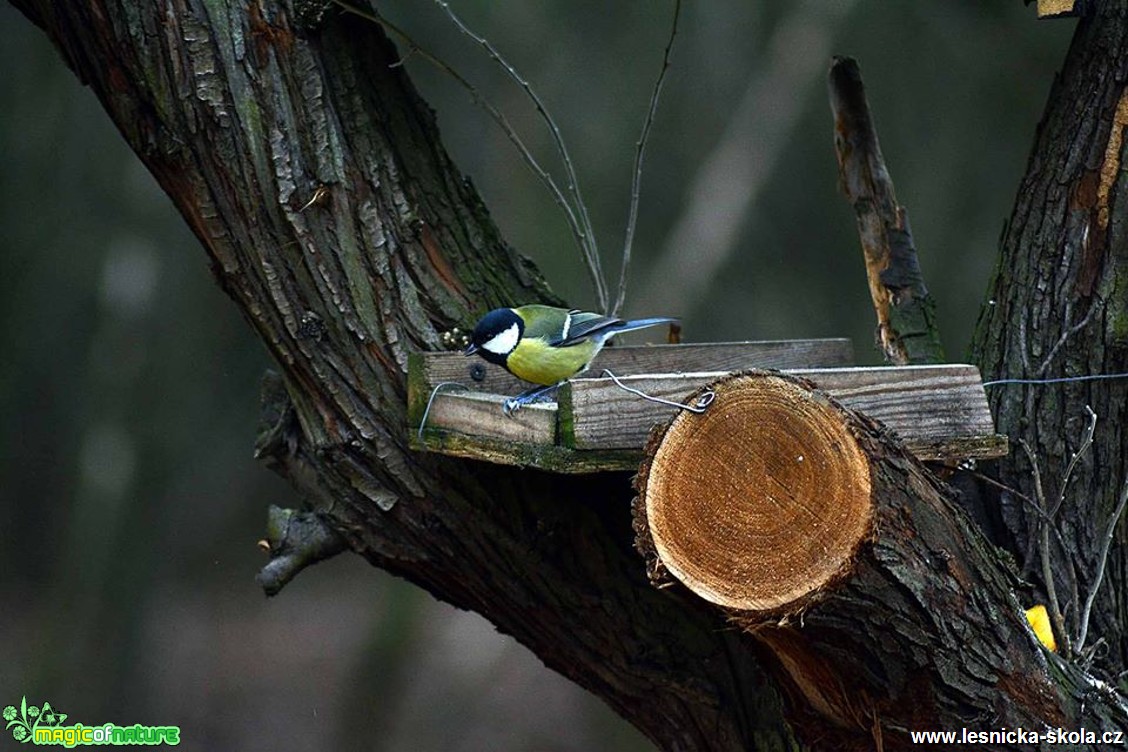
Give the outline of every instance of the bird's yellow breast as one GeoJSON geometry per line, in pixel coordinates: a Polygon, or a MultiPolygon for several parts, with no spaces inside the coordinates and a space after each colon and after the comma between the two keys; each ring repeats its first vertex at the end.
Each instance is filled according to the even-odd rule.
{"type": "Polygon", "coordinates": [[[506,360],[506,368],[519,378],[532,383],[544,385],[552,385],[571,377],[586,367],[599,349],[592,341],[585,341],[566,347],[552,347],[540,338],[526,338],[521,341],[506,360]]]}

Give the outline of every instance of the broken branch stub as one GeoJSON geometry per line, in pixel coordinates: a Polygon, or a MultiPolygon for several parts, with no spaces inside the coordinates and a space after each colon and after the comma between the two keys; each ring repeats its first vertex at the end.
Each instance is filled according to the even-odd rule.
{"type": "Polygon", "coordinates": [[[843,411],[831,405],[829,399],[792,378],[764,373],[745,373],[723,378],[709,387],[717,393],[713,405],[701,415],[682,411],[652,444],[640,476],[636,513],[645,518],[646,526],[640,530],[640,547],[697,595],[713,603],[743,612],[790,611],[846,573],[856,549],[869,535],[873,520],[869,461],[853,437],[843,411]]]}
{"type": "Polygon", "coordinates": [[[835,122],[835,145],[842,191],[855,211],[870,291],[878,323],[877,339],[888,362],[896,365],[938,363],[944,360],[936,319],[935,304],[925,285],[913,241],[906,210],[897,203],[892,179],[882,154],[858,65],[852,58],[835,57],[828,78],[831,105],[835,122]]]}

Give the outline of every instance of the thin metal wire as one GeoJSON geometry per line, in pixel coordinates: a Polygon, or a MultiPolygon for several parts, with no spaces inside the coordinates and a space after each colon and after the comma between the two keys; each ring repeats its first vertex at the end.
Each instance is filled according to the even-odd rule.
{"type": "Polygon", "coordinates": [[[464,384],[457,382],[439,382],[434,388],[428,400],[428,402],[421,420],[417,435],[419,442],[423,444],[423,435],[427,420],[435,398],[444,387],[457,387],[463,390],[469,390],[469,387],[464,384]]]}
{"type": "Polygon", "coordinates": [[[982,383],[984,387],[992,386],[1002,384],[1027,384],[1034,385],[1089,381],[1097,380],[1128,379],[1128,372],[1124,373],[1104,374],[1095,374],[1073,377],[1064,377],[1044,379],[1001,379],[982,383]]]}
{"type": "Polygon", "coordinates": [[[715,391],[708,390],[699,395],[695,404],[687,404],[650,395],[626,385],[609,369],[604,369],[603,374],[611,378],[618,387],[624,390],[651,402],[675,407],[699,414],[703,413],[712,404],[716,397],[715,391]]]}

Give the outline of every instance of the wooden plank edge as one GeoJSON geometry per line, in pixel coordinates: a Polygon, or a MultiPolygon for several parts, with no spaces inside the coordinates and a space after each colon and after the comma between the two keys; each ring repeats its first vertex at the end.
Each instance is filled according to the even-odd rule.
{"type": "MultiPolygon", "coordinates": [[[[557,444],[556,422],[557,404],[548,402],[526,406],[515,418],[505,417],[501,411],[505,396],[455,391],[438,394],[428,419],[428,424],[421,433],[417,420],[409,423],[409,446],[416,450],[433,452],[505,465],[535,468],[553,472],[575,474],[636,469],[642,455],[641,449],[607,449],[579,452],[557,444]],[[521,420],[522,415],[528,416],[537,413],[551,413],[553,432],[546,435],[543,442],[508,439],[503,437],[464,433],[458,426],[444,425],[442,421],[443,403],[487,403],[497,410],[497,420],[521,420]]],[[[419,411],[421,416],[426,403],[419,411]]]]}
{"type": "MultiPolygon", "coordinates": [[[[752,371],[777,372],[785,375],[805,378],[814,381],[820,376],[840,376],[854,374],[871,375],[881,373],[894,374],[902,381],[921,375],[928,376],[931,372],[940,375],[964,373],[972,377],[968,384],[973,384],[981,379],[977,366],[961,363],[930,364],[916,364],[901,366],[844,366],[785,368],[781,369],[767,368],[752,368],[743,370],[752,371]]],[[[671,380],[699,381],[722,378],[737,371],[686,371],[621,375],[617,378],[624,383],[671,380]]],[[[571,378],[565,385],[576,383],[582,387],[607,385],[612,383],[611,378],[593,374],[585,374],[571,378]]]]}
{"type": "MultiPolygon", "coordinates": [[[[990,459],[1006,456],[1009,452],[1008,436],[992,432],[976,433],[936,440],[904,438],[892,431],[912,454],[922,461],[949,461],[967,459],[990,459]]],[[[930,365],[884,366],[813,369],[783,369],[780,373],[811,378],[823,373],[891,372],[899,376],[911,378],[915,374],[945,372],[974,374],[974,382],[966,385],[972,388],[981,380],[977,367],[967,364],[935,364],[930,365]]],[[[588,385],[611,383],[610,379],[601,377],[571,380],[562,386],[558,395],[558,427],[557,440],[561,446],[578,454],[594,451],[613,451],[606,448],[593,449],[585,448],[575,435],[575,417],[572,387],[573,382],[583,382],[588,385]]],[[[691,391],[724,376],[724,371],[680,374],[647,374],[620,378],[623,383],[669,380],[688,380],[687,389],[691,391]]],[[[835,396],[833,391],[819,387],[819,391],[835,396]]],[[[983,393],[984,408],[988,404],[983,393]]]]}
{"type": "MultiPolygon", "coordinates": [[[[963,379],[956,386],[977,392],[986,417],[990,417],[987,399],[977,367],[967,364],[938,364],[930,365],[842,367],[785,369],[755,369],[808,379],[816,384],[816,388],[851,406],[853,396],[850,390],[879,388],[884,386],[880,381],[848,388],[835,384],[833,380],[849,376],[869,376],[889,374],[891,384],[902,386],[921,378],[963,379]]],[[[563,384],[558,393],[559,415],[558,442],[567,447],[579,450],[585,449],[575,430],[576,408],[574,397],[577,391],[589,395],[594,391],[619,389],[624,384],[667,399],[681,399],[671,394],[675,389],[686,394],[735,372],[727,371],[707,371],[702,372],[653,373],[622,376],[616,380],[600,376],[586,376],[576,377],[563,384]]],[[[626,394],[615,393],[620,399],[626,394]]],[[[976,431],[975,436],[987,435],[976,431]]],[[[664,422],[669,416],[661,416],[664,422]]],[[[585,401],[583,408],[589,407],[585,401]]]]}
{"type": "Polygon", "coordinates": [[[486,438],[535,445],[554,445],[558,443],[557,432],[557,403],[546,401],[528,405],[512,415],[505,415],[503,408],[506,396],[463,390],[443,391],[436,395],[427,418],[427,428],[433,427],[486,438]]]}
{"type": "Polygon", "coordinates": [[[905,447],[920,460],[929,462],[971,459],[982,460],[999,458],[1009,454],[1009,441],[1007,435],[992,434],[981,436],[957,437],[940,442],[923,442],[903,441],[905,447]]]}
{"type": "Polygon", "coordinates": [[[419,352],[408,352],[407,388],[407,418],[409,426],[416,430],[421,420],[433,387],[426,380],[425,357],[429,353],[419,352]]]}
{"type": "MultiPolygon", "coordinates": [[[[436,425],[428,426],[423,433],[423,441],[418,440],[418,418],[411,420],[416,414],[421,418],[427,399],[420,400],[418,386],[414,392],[409,379],[409,444],[413,449],[433,452],[505,465],[536,468],[557,473],[579,474],[595,472],[635,470],[642,457],[642,449],[589,449],[575,448],[574,426],[572,419],[570,383],[563,386],[559,395],[556,444],[532,444],[466,434],[436,425]]],[[[922,461],[949,461],[955,459],[989,459],[1005,456],[1009,451],[1008,439],[1004,435],[991,434],[954,438],[940,442],[905,442],[906,448],[922,461]]],[[[900,371],[936,369],[936,365],[896,367],[900,371]]],[[[720,377],[723,373],[678,374],[681,377],[720,377]]],[[[476,393],[474,397],[495,399],[499,408],[504,396],[476,393]]],[[[959,366],[963,364],[943,364],[947,366],[959,366]]],[[[442,394],[456,396],[459,392],[442,394]]],[[[874,370],[889,368],[878,366],[874,370]]]]}
{"type": "MultiPolygon", "coordinates": [[[[686,361],[693,363],[714,358],[726,361],[736,357],[748,360],[731,366],[726,362],[708,370],[728,370],[757,367],[757,359],[775,360],[789,349],[812,350],[810,360],[804,367],[820,367],[847,366],[854,362],[853,342],[845,337],[796,340],[749,340],[745,341],[642,345],[621,345],[605,348],[595,360],[589,373],[595,376],[603,367],[624,368],[624,362],[637,357],[658,357],[670,362],[667,371],[700,371],[701,365],[686,366],[686,361]]],[[[496,387],[499,379],[516,386],[520,382],[497,367],[475,358],[467,359],[461,352],[443,351],[412,351],[408,359],[408,385],[413,407],[417,404],[422,392],[430,390],[437,379],[451,379],[476,390],[499,393],[496,387]],[[482,379],[473,379],[468,372],[470,365],[484,368],[482,379]],[[437,377],[436,370],[443,374],[437,377]]],[[[771,362],[764,362],[759,367],[777,367],[771,362]]]]}
{"type": "Polygon", "coordinates": [[[477,437],[439,428],[424,429],[422,442],[414,430],[408,444],[413,450],[428,452],[510,466],[535,469],[564,474],[587,474],[599,472],[636,471],[642,456],[642,450],[608,450],[576,451],[557,445],[528,444],[477,437]]]}

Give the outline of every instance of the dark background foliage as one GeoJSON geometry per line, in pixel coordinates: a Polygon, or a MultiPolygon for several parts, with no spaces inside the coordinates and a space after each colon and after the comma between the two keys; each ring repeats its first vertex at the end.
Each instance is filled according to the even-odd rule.
{"type": "MultiPolygon", "coordinates": [[[[251,458],[260,376],[270,364],[264,351],[214,284],[195,240],[101,112],[43,38],[10,7],[0,5],[0,155],[0,227],[0,594],[0,705],[47,701],[79,722],[180,724],[189,749],[647,749],[646,742],[602,706],[472,614],[456,611],[349,556],[306,572],[270,602],[254,583],[266,505],[297,506],[299,498],[251,458]]],[[[1072,31],[1072,21],[1037,22],[1021,2],[736,2],[686,3],[674,60],[649,150],[627,314],[681,314],[687,339],[700,340],[850,336],[862,362],[878,362],[853,216],[838,192],[824,77],[831,53],[859,58],[900,201],[908,207],[927,280],[938,302],[948,359],[962,361],[1048,88],[1072,31]]],[[[667,3],[457,2],[466,19],[508,55],[548,102],[571,147],[609,270],[618,269],[634,146],[669,25],[667,3]]],[[[478,187],[510,243],[538,262],[556,289],[577,306],[595,305],[560,214],[503,137],[451,82],[409,55],[406,63],[438,114],[448,148],[478,187]]],[[[396,1],[380,8],[462,72],[517,123],[549,164],[552,150],[528,103],[431,4],[396,1]]]]}

